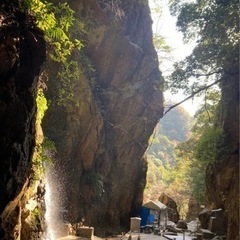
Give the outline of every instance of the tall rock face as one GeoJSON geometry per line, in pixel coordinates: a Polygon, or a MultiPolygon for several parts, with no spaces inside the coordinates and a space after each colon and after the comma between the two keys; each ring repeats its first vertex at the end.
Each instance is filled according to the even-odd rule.
{"type": "Polygon", "coordinates": [[[225,211],[227,218],[227,239],[231,240],[235,239],[239,239],[239,79],[238,68],[236,68],[235,74],[225,74],[225,81],[221,83],[222,95],[221,103],[222,109],[222,125],[226,136],[225,143],[226,154],[219,160],[215,164],[208,167],[206,179],[207,189],[207,194],[208,206],[210,209],[215,208],[221,208],[225,211]]]}
{"type": "Polygon", "coordinates": [[[39,73],[41,65],[45,59],[45,43],[41,33],[37,29],[32,18],[19,10],[19,1],[1,1],[0,8],[0,80],[0,146],[0,187],[1,191],[0,198],[0,239],[20,239],[22,219],[25,219],[22,215],[22,209],[24,206],[24,195],[29,185],[30,179],[29,179],[32,162],[31,163],[35,141],[35,129],[36,107],[35,101],[37,85],[36,77],[39,73]]]}
{"type": "Polygon", "coordinates": [[[54,80],[54,74],[49,79],[47,97],[53,101],[44,119],[44,134],[55,142],[58,154],[55,164],[56,168],[63,173],[65,192],[64,206],[68,212],[68,218],[75,222],[84,217],[86,224],[94,226],[98,233],[108,234],[105,230],[110,229],[116,232],[118,226],[129,228],[130,217],[140,214],[147,167],[146,161],[143,156],[148,145],[148,140],[163,113],[163,100],[162,91],[163,79],[159,73],[157,55],[152,44],[152,32],[151,28],[152,22],[148,5],[142,1],[107,1],[85,0],[81,1],[73,0],[68,2],[75,11],[77,18],[86,25],[87,33],[85,44],[85,55],[77,55],[73,58],[78,60],[78,66],[82,73],[74,83],[73,92],[74,101],[78,105],[70,104],[59,106],[55,100],[58,94],[59,82],[54,80]],[[95,70],[93,83],[86,73],[86,58],[95,70]]]}

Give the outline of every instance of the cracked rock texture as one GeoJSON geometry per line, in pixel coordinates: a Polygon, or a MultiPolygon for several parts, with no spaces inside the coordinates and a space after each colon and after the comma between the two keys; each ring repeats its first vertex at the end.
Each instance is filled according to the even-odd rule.
{"type": "Polygon", "coordinates": [[[0,198],[0,239],[4,239],[8,240],[15,239],[20,239],[23,222],[26,216],[24,216],[22,210],[25,206],[26,200],[25,194],[30,184],[30,181],[33,151],[35,146],[35,129],[36,107],[35,101],[37,85],[37,75],[39,74],[41,65],[45,59],[45,44],[42,34],[36,27],[32,18],[20,11],[17,1],[1,1],[0,8],[0,85],[0,157],[1,161],[0,170],[0,187],[1,191],[0,198]]]}
{"type": "MultiPolygon", "coordinates": [[[[117,232],[123,229],[116,229],[120,226],[125,229],[129,228],[130,217],[138,215],[141,206],[146,176],[147,166],[144,153],[148,145],[148,140],[163,113],[163,98],[162,93],[163,79],[159,70],[157,56],[152,41],[152,32],[151,28],[152,22],[148,5],[140,3],[140,1],[117,1],[116,10],[103,8],[111,5],[113,1],[69,1],[70,6],[76,11],[77,18],[86,25],[87,31],[85,42],[85,56],[91,63],[95,70],[94,83],[91,82],[87,74],[80,74],[74,84],[74,101],[78,103],[78,108],[72,106],[60,107],[53,101],[44,119],[44,134],[55,142],[58,153],[56,168],[63,172],[65,189],[64,208],[68,210],[70,220],[75,222],[84,217],[85,224],[94,226],[97,233],[106,234],[110,231],[117,232]]],[[[58,82],[50,78],[48,85],[49,90],[47,95],[52,101],[58,92],[53,90],[59,88],[58,82]]],[[[79,67],[83,73],[86,67],[83,63],[84,59],[79,55],[79,67]]]]}

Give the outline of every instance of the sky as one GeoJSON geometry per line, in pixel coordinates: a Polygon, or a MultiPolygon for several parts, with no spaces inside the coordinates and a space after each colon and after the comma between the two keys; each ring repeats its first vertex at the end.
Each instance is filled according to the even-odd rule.
{"type": "MultiPolygon", "coordinates": [[[[168,8],[168,3],[167,5],[168,0],[149,0],[150,7],[152,12],[153,26],[153,33],[157,33],[164,37],[166,41],[167,45],[169,45],[172,49],[171,54],[171,60],[169,61],[164,60],[160,65],[160,69],[162,72],[163,76],[169,75],[171,71],[173,62],[175,61],[179,61],[183,59],[191,53],[194,47],[195,43],[185,44],[183,42],[183,37],[182,33],[177,31],[176,26],[176,18],[171,15],[168,8]],[[161,14],[155,13],[153,9],[156,7],[156,1],[162,11],[161,14]]],[[[197,108],[200,103],[200,98],[194,98],[193,100],[191,99],[183,103],[181,106],[185,108],[192,117],[197,109],[197,108]]],[[[179,102],[187,97],[180,93],[174,96],[168,91],[164,93],[165,99],[170,99],[179,102]]]]}

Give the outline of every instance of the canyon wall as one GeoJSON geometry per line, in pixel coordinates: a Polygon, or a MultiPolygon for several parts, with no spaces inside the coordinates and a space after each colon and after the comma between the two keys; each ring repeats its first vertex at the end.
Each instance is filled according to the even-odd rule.
{"type": "Polygon", "coordinates": [[[20,238],[23,222],[28,214],[23,215],[23,209],[27,200],[26,197],[26,192],[31,184],[31,176],[32,158],[35,145],[35,131],[36,105],[35,101],[37,88],[37,82],[36,78],[40,71],[40,67],[45,59],[45,43],[43,39],[43,34],[37,29],[33,19],[25,13],[20,11],[18,1],[1,1],[0,8],[0,80],[0,142],[1,146],[0,151],[0,187],[1,191],[0,198],[0,239],[4,239],[8,240],[20,238]]]}
{"type": "MultiPolygon", "coordinates": [[[[63,209],[64,217],[67,221],[76,222],[85,219],[85,224],[94,226],[97,233],[104,235],[129,229],[130,217],[139,215],[146,178],[147,165],[144,155],[150,137],[155,126],[163,114],[163,79],[159,70],[157,56],[152,43],[151,18],[149,8],[145,1],[71,0],[69,3],[74,10],[79,21],[85,25],[85,31],[83,39],[85,47],[80,52],[76,51],[71,59],[77,62],[78,73],[65,89],[57,77],[59,69],[57,64],[49,64],[47,68],[49,75],[46,94],[49,100],[49,109],[44,120],[44,134],[56,143],[57,153],[54,159],[55,170],[58,171],[63,190],[59,189],[63,197],[63,209]],[[72,100],[60,99],[59,94],[61,89],[68,93],[72,100]],[[60,100],[65,104],[60,104],[60,100]]],[[[33,18],[19,10],[19,1],[4,1],[0,5],[0,75],[1,79],[0,88],[0,155],[1,159],[0,166],[0,239],[29,239],[40,229],[31,229],[27,224],[29,211],[26,206],[30,197],[29,188],[34,181],[32,173],[32,161],[36,138],[36,106],[37,78],[41,66],[45,60],[46,48],[42,33],[36,26],[33,18]]],[[[222,123],[226,136],[226,155],[208,168],[206,177],[208,208],[224,208],[228,219],[228,240],[237,239],[239,235],[239,98],[239,74],[226,74],[227,81],[222,82],[222,123]]],[[[38,228],[39,222],[36,222],[34,227],[38,228]]]]}
{"type": "Polygon", "coordinates": [[[206,182],[207,190],[207,205],[209,209],[221,208],[225,211],[226,221],[227,239],[232,240],[239,239],[239,163],[239,78],[238,69],[237,67],[234,74],[225,74],[225,80],[221,83],[222,97],[220,105],[221,107],[221,117],[220,115],[221,122],[225,135],[224,147],[225,151],[223,155],[218,159],[214,165],[210,165],[207,170],[206,182]]]}
{"type": "Polygon", "coordinates": [[[87,0],[79,1],[73,0],[68,2],[76,13],[76,17],[84,24],[87,32],[84,38],[85,47],[82,53],[71,56],[78,64],[80,71],[78,78],[74,81],[72,91],[73,99],[72,103],[61,107],[56,100],[60,87],[54,73],[49,78],[47,96],[51,103],[44,119],[44,134],[56,143],[57,153],[55,165],[64,180],[64,208],[68,213],[67,219],[73,222],[79,221],[84,218],[85,224],[94,226],[97,233],[102,235],[123,230],[119,226],[126,230],[129,229],[130,217],[139,215],[146,178],[147,165],[144,154],[148,144],[148,140],[163,113],[163,98],[162,94],[163,82],[158,66],[157,55],[153,46],[152,37],[152,22],[148,5],[142,1],[105,1],[87,0]],[[90,64],[94,70],[90,77],[86,72],[90,64]]]}

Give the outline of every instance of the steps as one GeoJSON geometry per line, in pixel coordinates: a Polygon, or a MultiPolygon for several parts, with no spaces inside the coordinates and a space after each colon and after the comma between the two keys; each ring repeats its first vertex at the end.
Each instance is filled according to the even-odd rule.
{"type": "Polygon", "coordinates": [[[197,240],[213,239],[216,235],[221,235],[225,232],[224,229],[224,212],[220,207],[219,209],[215,209],[211,210],[211,214],[209,218],[207,229],[205,229],[201,228],[200,231],[199,235],[197,236],[197,240]]]}
{"type": "Polygon", "coordinates": [[[202,234],[202,239],[206,240],[204,239],[210,239],[214,238],[215,235],[216,234],[207,229],[200,229],[200,230],[202,234]]]}

